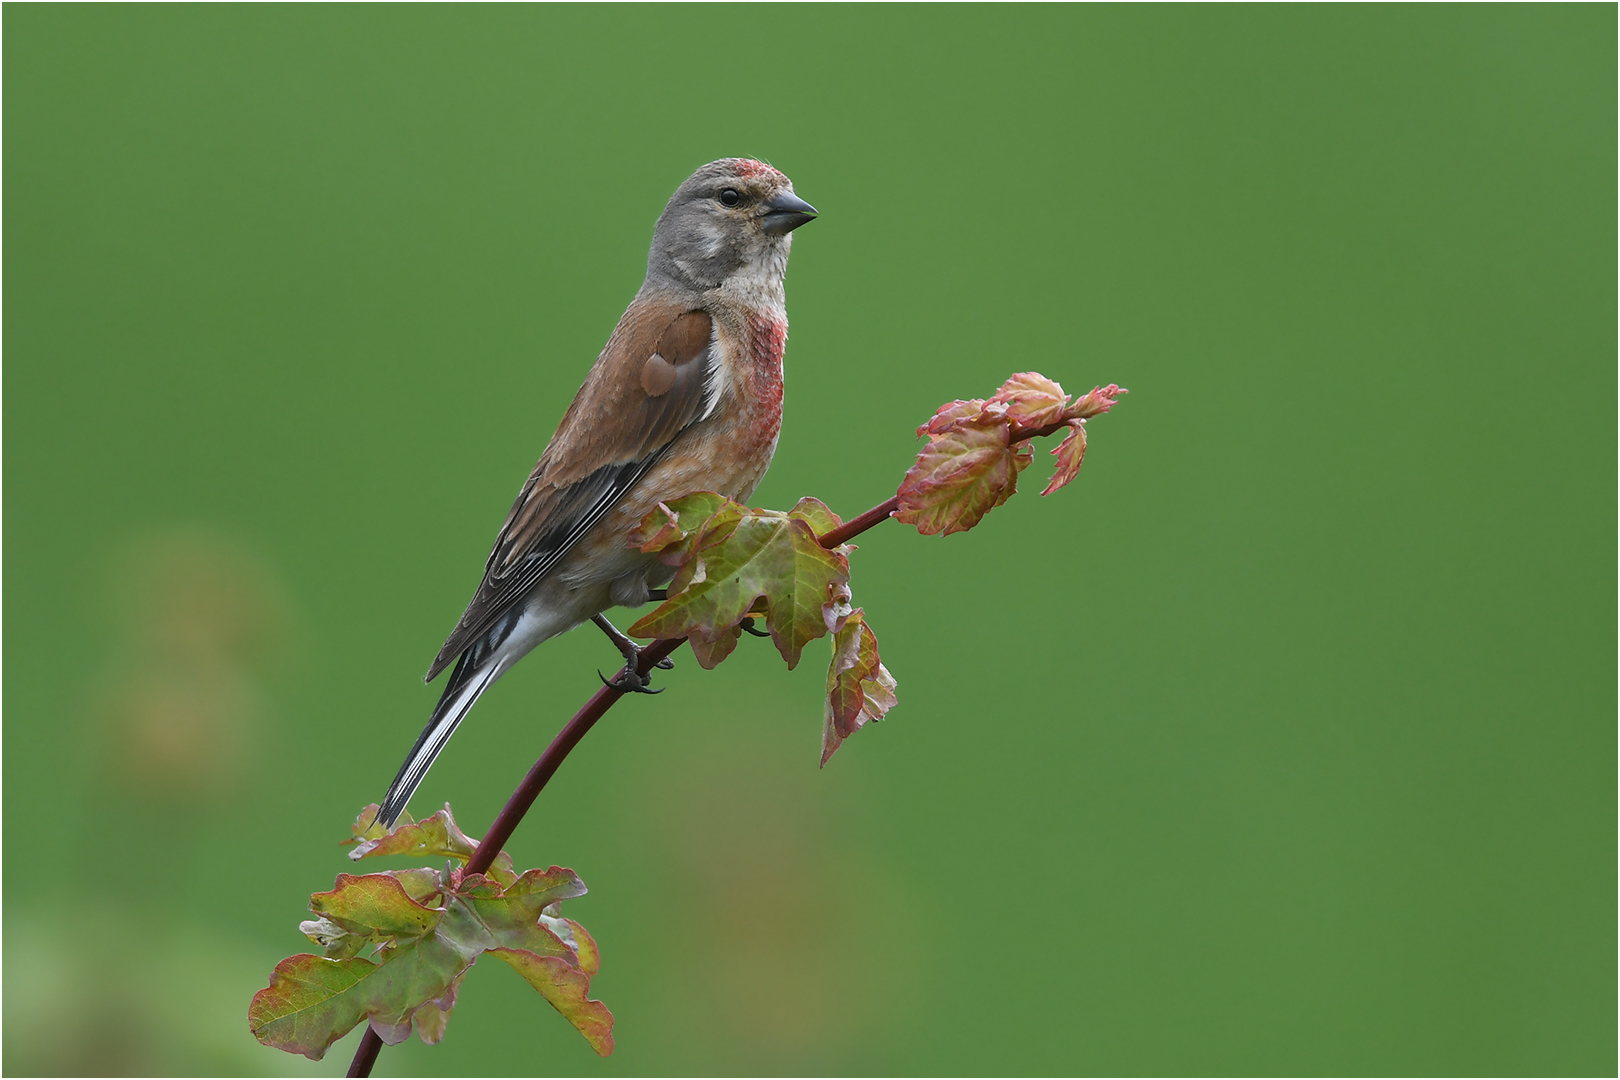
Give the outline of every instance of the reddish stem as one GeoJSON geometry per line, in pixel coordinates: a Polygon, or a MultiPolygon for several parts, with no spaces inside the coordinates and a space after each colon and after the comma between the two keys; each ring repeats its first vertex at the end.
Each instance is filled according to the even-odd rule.
{"type": "MultiPolygon", "coordinates": [[[[568,755],[594,725],[626,692],[605,684],[560,731],[533,766],[500,812],[464,869],[467,874],[482,873],[489,868],[535,800],[568,755]]],[[[670,655],[685,642],[684,638],[656,640],[641,650],[637,672],[645,678],[656,663],[670,655]]]]}
{"type": "MultiPolygon", "coordinates": [[[[561,730],[533,766],[498,815],[464,869],[467,874],[486,872],[555,772],[588,732],[625,693],[610,685],[598,690],[561,730]]],[[[896,495],[819,538],[822,547],[831,548],[846,542],[890,517],[900,504],[896,495]]],[[[349,1071],[349,1077],[368,1077],[383,1044],[378,1034],[368,1025],[349,1071]]],[[[655,664],[673,653],[686,639],[657,639],[641,650],[637,672],[646,677],[655,664]]],[[[1066,426],[1065,421],[1038,428],[1015,427],[1009,430],[1009,444],[1056,432],[1066,426]]]]}
{"type": "Polygon", "coordinates": [[[373,1028],[368,1024],[363,1035],[358,1049],[345,1076],[351,1077],[369,1077],[378,1055],[384,1043],[373,1028]]]}

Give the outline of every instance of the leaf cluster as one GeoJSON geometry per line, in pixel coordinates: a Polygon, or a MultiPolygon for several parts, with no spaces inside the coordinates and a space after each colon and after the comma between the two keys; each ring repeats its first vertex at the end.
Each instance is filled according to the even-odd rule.
{"type": "Polygon", "coordinates": [[[1066,438],[1052,452],[1057,458],[1054,475],[1041,495],[1051,494],[1076,478],[1086,450],[1085,420],[1108,411],[1126,391],[1110,383],[1072,401],[1057,382],[1035,372],[1016,373],[989,399],[956,400],[943,406],[916,432],[930,440],[898,488],[896,519],[916,526],[925,535],[966,531],[1016,492],[1018,476],[1033,460],[1030,437],[1068,428],[1066,438]]]}
{"type": "Polygon", "coordinates": [[[319,1060],[331,1044],[365,1020],[388,1045],[403,1042],[414,1028],[424,1043],[437,1043],[443,1036],[463,978],[480,956],[490,954],[512,966],[604,1056],[613,1051],[612,1015],[602,1003],[588,998],[589,981],[601,965],[596,943],[580,924],[559,914],[561,901],[584,895],[586,888],[573,871],[558,867],[515,874],[509,855],[502,851],[486,874],[465,874],[463,867],[478,845],[457,827],[449,806],[417,824],[407,816],[389,832],[368,824],[376,819],[377,806],[368,806],[355,822],[352,858],[401,855],[450,858],[444,869],[422,868],[337,877],[333,890],[311,896],[312,918],[299,928],[323,953],[293,955],[276,966],[267,988],[256,993],[249,1010],[250,1029],[262,1043],[319,1060]]]}
{"type": "Polygon", "coordinates": [[[751,509],[710,491],[659,504],[632,535],[632,543],[675,569],[666,601],[629,628],[637,636],[687,639],[701,666],[712,669],[734,651],[746,621],[762,617],[772,640],[790,669],[796,666],[808,641],[830,634],[834,636],[821,761],[824,765],[847,736],[870,720],[880,720],[895,703],[895,680],[878,659],[877,642],[861,611],[850,606],[848,545],[825,546],[820,538],[843,526],[841,519],[817,499],[805,498],[788,512],[751,509]]]}

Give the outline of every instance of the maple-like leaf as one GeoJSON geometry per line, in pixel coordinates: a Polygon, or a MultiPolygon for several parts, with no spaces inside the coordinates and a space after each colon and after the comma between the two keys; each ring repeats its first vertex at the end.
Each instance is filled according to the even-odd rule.
{"type": "Polygon", "coordinates": [[[373,804],[361,813],[354,830],[359,841],[349,854],[351,859],[357,860],[370,856],[401,854],[416,856],[449,856],[465,861],[472,856],[478,842],[466,836],[458,827],[448,806],[420,822],[412,822],[405,814],[393,828],[375,836],[377,825],[362,829],[359,822],[366,820],[368,810],[374,823],[376,812],[373,804]]]}
{"type": "Polygon", "coordinates": [[[750,510],[729,500],[716,504],[705,521],[689,522],[687,515],[713,506],[707,497],[700,503],[688,497],[654,510],[638,530],[642,549],[677,567],[667,601],[632,625],[629,633],[644,637],[687,637],[701,666],[712,669],[732,651],[739,638],[738,624],[762,603],[765,624],[789,668],[796,667],[806,642],[827,633],[823,613],[831,585],[849,581],[846,550],[823,548],[816,536],[839,526],[841,520],[817,500],[805,499],[787,513],[750,510]]]}
{"type": "Polygon", "coordinates": [[[443,910],[425,905],[411,897],[397,877],[385,873],[359,876],[340,874],[332,891],[311,895],[310,908],[315,914],[353,934],[405,937],[418,937],[432,930],[443,916],[443,910]]]}
{"type": "MultiPolygon", "coordinates": [[[[916,430],[919,436],[941,434],[959,422],[978,419],[993,419],[997,417],[986,415],[986,401],[982,399],[969,399],[950,402],[940,408],[932,418],[916,430]]],[[[1004,405],[999,411],[1004,414],[1005,410],[1004,405]]]]}
{"type": "Polygon", "coordinates": [[[1064,418],[1064,411],[1068,404],[1068,396],[1058,383],[1036,372],[1022,372],[1011,377],[989,401],[1006,405],[1006,418],[1010,423],[1028,428],[1036,428],[1059,422],[1064,418]]]}
{"type": "Polygon", "coordinates": [[[572,933],[571,939],[549,921],[553,916],[543,915],[542,919],[547,921],[565,942],[573,948],[578,959],[580,969],[588,975],[594,976],[600,971],[600,954],[594,939],[582,925],[570,919],[560,919],[572,933]]]}
{"type": "Polygon", "coordinates": [[[1076,419],[1069,422],[1070,432],[1060,444],[1050,452],[1058,458],[1053,477],[1041,494],[1047,495],[1063,487],[1075,478],[1081,466],[1086,448],[1085,420],[1076,419]]]}
{"type": "Polygon", "coordinates": [[[1106,413],[1118,402],[1118,398],[1129,392],[1113,383],[1103,387],[1097,387],[1077,400],[1065,412],[1064,419],[1085,419],[1106,413]]]}
{"type": "Polygon", "coordinates": [[[465,971],[452,981],[445,993],[419,1007],[411,1016],[419,1038],[426,1044],[435,1045],[443,1039],[462,980],[465,976],[465,971]]]}
{"type": "Polygon", "coordinates": [[[603,1003],[587,998],[590,976],[556,958],[540,956],[522,949],[496,948],[489,950],[490,954],[507,962],[520,974],[582,1034],[599,1055],[608,1057],[613,1051],[612,1014],[603,1003]]]}
{"type": "Polygon", "coordinates": [[[828,674],[821,765],[825,765],[844,740],[869,721],[881,720],[897,702],[895,680],[880,660],[876,638],[865,620],[863,609],[856,609],[848,615],[833,639],[833,655],[828,674]]]}
{"type": "Polygon", "coordinates": [[[631,542],[645,552],[661,551],[674,545],[687,538],[699,526],[708,522],[719,509],[732,501],[714,492],[697,492],[667,503],[659,503],[630,535],[631,542]]]}
{"type": "Polygon", "coordinates": [[[923,535],[948,534],[969,530],[1002,499],[1009,485],[1015,483],[1015,451],[1008,444],[1008,426],[1004,419],[991,421],[973,419],[957,421],[932,437],[902,481],[898,492],[899,506],[894,515],[900,521],[915,525],[923,535]]]}
{"type": "Polygon", "coordinates": [[[1022,441],[1012,446],[1012,457],[1010,462],[1012,469],[1008,482],[1001,492],[992,508],[998,507],[1015,493],[1019,474],[1033,462],[1033,449],[1028,441],[1022,441]]]}
{"type": "Polygon", "coordinates": [[[896,519],[915,525],[922,534],[962,532],[976,525],[989,510],[1002,504],[1015,493],[1018,475],[1033,459],[1028,437],[1067,422],[1072,431],[1056,452],[1058,459],[1056,474],[1042,494],[1059,489],[1073,479],[1085,451],[1085,434],[1080,426],[1086,418],[1107,412],[1126,391],[1113,384],[1096,389],[1072,402],[1058,383],[1037,372],[1015,373],[991,399],[956,400],[943,406],[917,431],[930,439],[898,489],[896,519]],[[1012,441],[1015,427],[1025,437],[1012,441]]]}
{"type": "MultiPolygon", "coordinates": [[[[459,830],[448,803],[441,810],[420,822],[414,822],[404,813],[392,829],[384,830],[376,823],[377,804],[369,804],[361,813],[353,829],[357,842],[349,855],[352,860],[389,855],[407,855],[415,857],[447,856],[466,863],[476,851],[479,842],[459,830]]],[[[499,852],[487,874],[505,885],[516,879],[511,856],[504,850],[499,852]]]]}
{"type": "MultiPolygon", "coordinates": [[[[546,973],[541,992],[604,1054],[611,1046],[611,1012],[583,995],[601,962],[597,945],[581,925],[560,916],[560,902],[585,894],[585,886],[571,870],[555,867],[527,871],[464,875],[458,867],[440,872],[425,868],[366,875],[339,875],[334,889],[310,898],[315,918],[299,926],[327,955],[300,954],[282,961],[249,1007],[250,1030],[263,1043],[319,1060],[331,1044],[361,1022],[367,1022],[387,1044],[404,1040],[413,1028],[426,1043],[442,1039],[463,976],[485,952],[522,953],[546,973]],[[370,957],[355,955],[369,945],[370,957]]],[[[472,842],[456,829],[448,807],[439,816],[367,839],[377,845],[367,854],[427,850],[457,856],[472,842]]]]}

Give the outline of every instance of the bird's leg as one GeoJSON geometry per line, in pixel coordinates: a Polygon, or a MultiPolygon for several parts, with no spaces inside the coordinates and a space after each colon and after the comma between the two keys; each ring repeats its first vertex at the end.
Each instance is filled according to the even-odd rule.
{"type": "MultiPolygon", "coordinates": [[[[649,679],[638,674],[638,663],[642,648],[621,632],[603,614],[597,614],[591,619],[610,639],[626,661],[624,669],[611,681],[603,678],[604,683],[627,691],[653,694],[662,692],[662,688],[655,690],[650,688],[649,679]]],[[[667,657],[654,664],[658,669],[669,670],[673,668],[673,661],[667,657]]]]}

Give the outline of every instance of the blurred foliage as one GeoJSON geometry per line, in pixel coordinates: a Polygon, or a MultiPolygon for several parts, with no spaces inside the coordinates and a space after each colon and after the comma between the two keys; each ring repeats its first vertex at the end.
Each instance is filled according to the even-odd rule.
{"type": "MultiPolygon", "coordinates": [[[[592,984],[615,1013],[615,1056],[603,1060],[562,1024],[534,1024],[534,990],[501,964],[469,974],[444,1043],[389,1048],[378,1073],[525,1073],[538,1052],[580,1073],[1606,1074],[1615,1072],[1615,9],[1598,6],[851,8],[10,6],[4,11],[6,592],[4,1069],[10,1073],[230,1073],[302,1066],[252,1041],[241,1005],[300,939],[287,917],[348,862],[321,838],[390,779],[435,697],[416,682],[471,592],[501,517],[641,277],[654,216],[693,166],[727,154],[768,157],[822,213],[794,243],[783,439],[755,503],[787,507],[809,492],[847,516],[884,498],[917,452],[911,429],[941,401],[1036,367],[1079,387],[1115,378],[1134,394],[1061,498],[1012,500],[970,533],[927,542],[891,525],[862,537],[859,601],[880,616],[884,661],[905,677],[905,705],[819,772],[812,763],[824,674],[745,646],[714,674],[687,663],[593,730],[509,845],[520,862],[575,866],[594,891],[575,903],[609,960],[592,984]],[[72,871],[93,856],[101,874],[140,885],[53,915],[29,878],[72,871]],[[994,964],[998,1008],[962,988],[994,964]],[[189,903],[227,879],[231,905],[189,903]]],[[[478,831],[615,656],[595,634],[556,638],[487,696],[420,792],[478,831]]]]}

